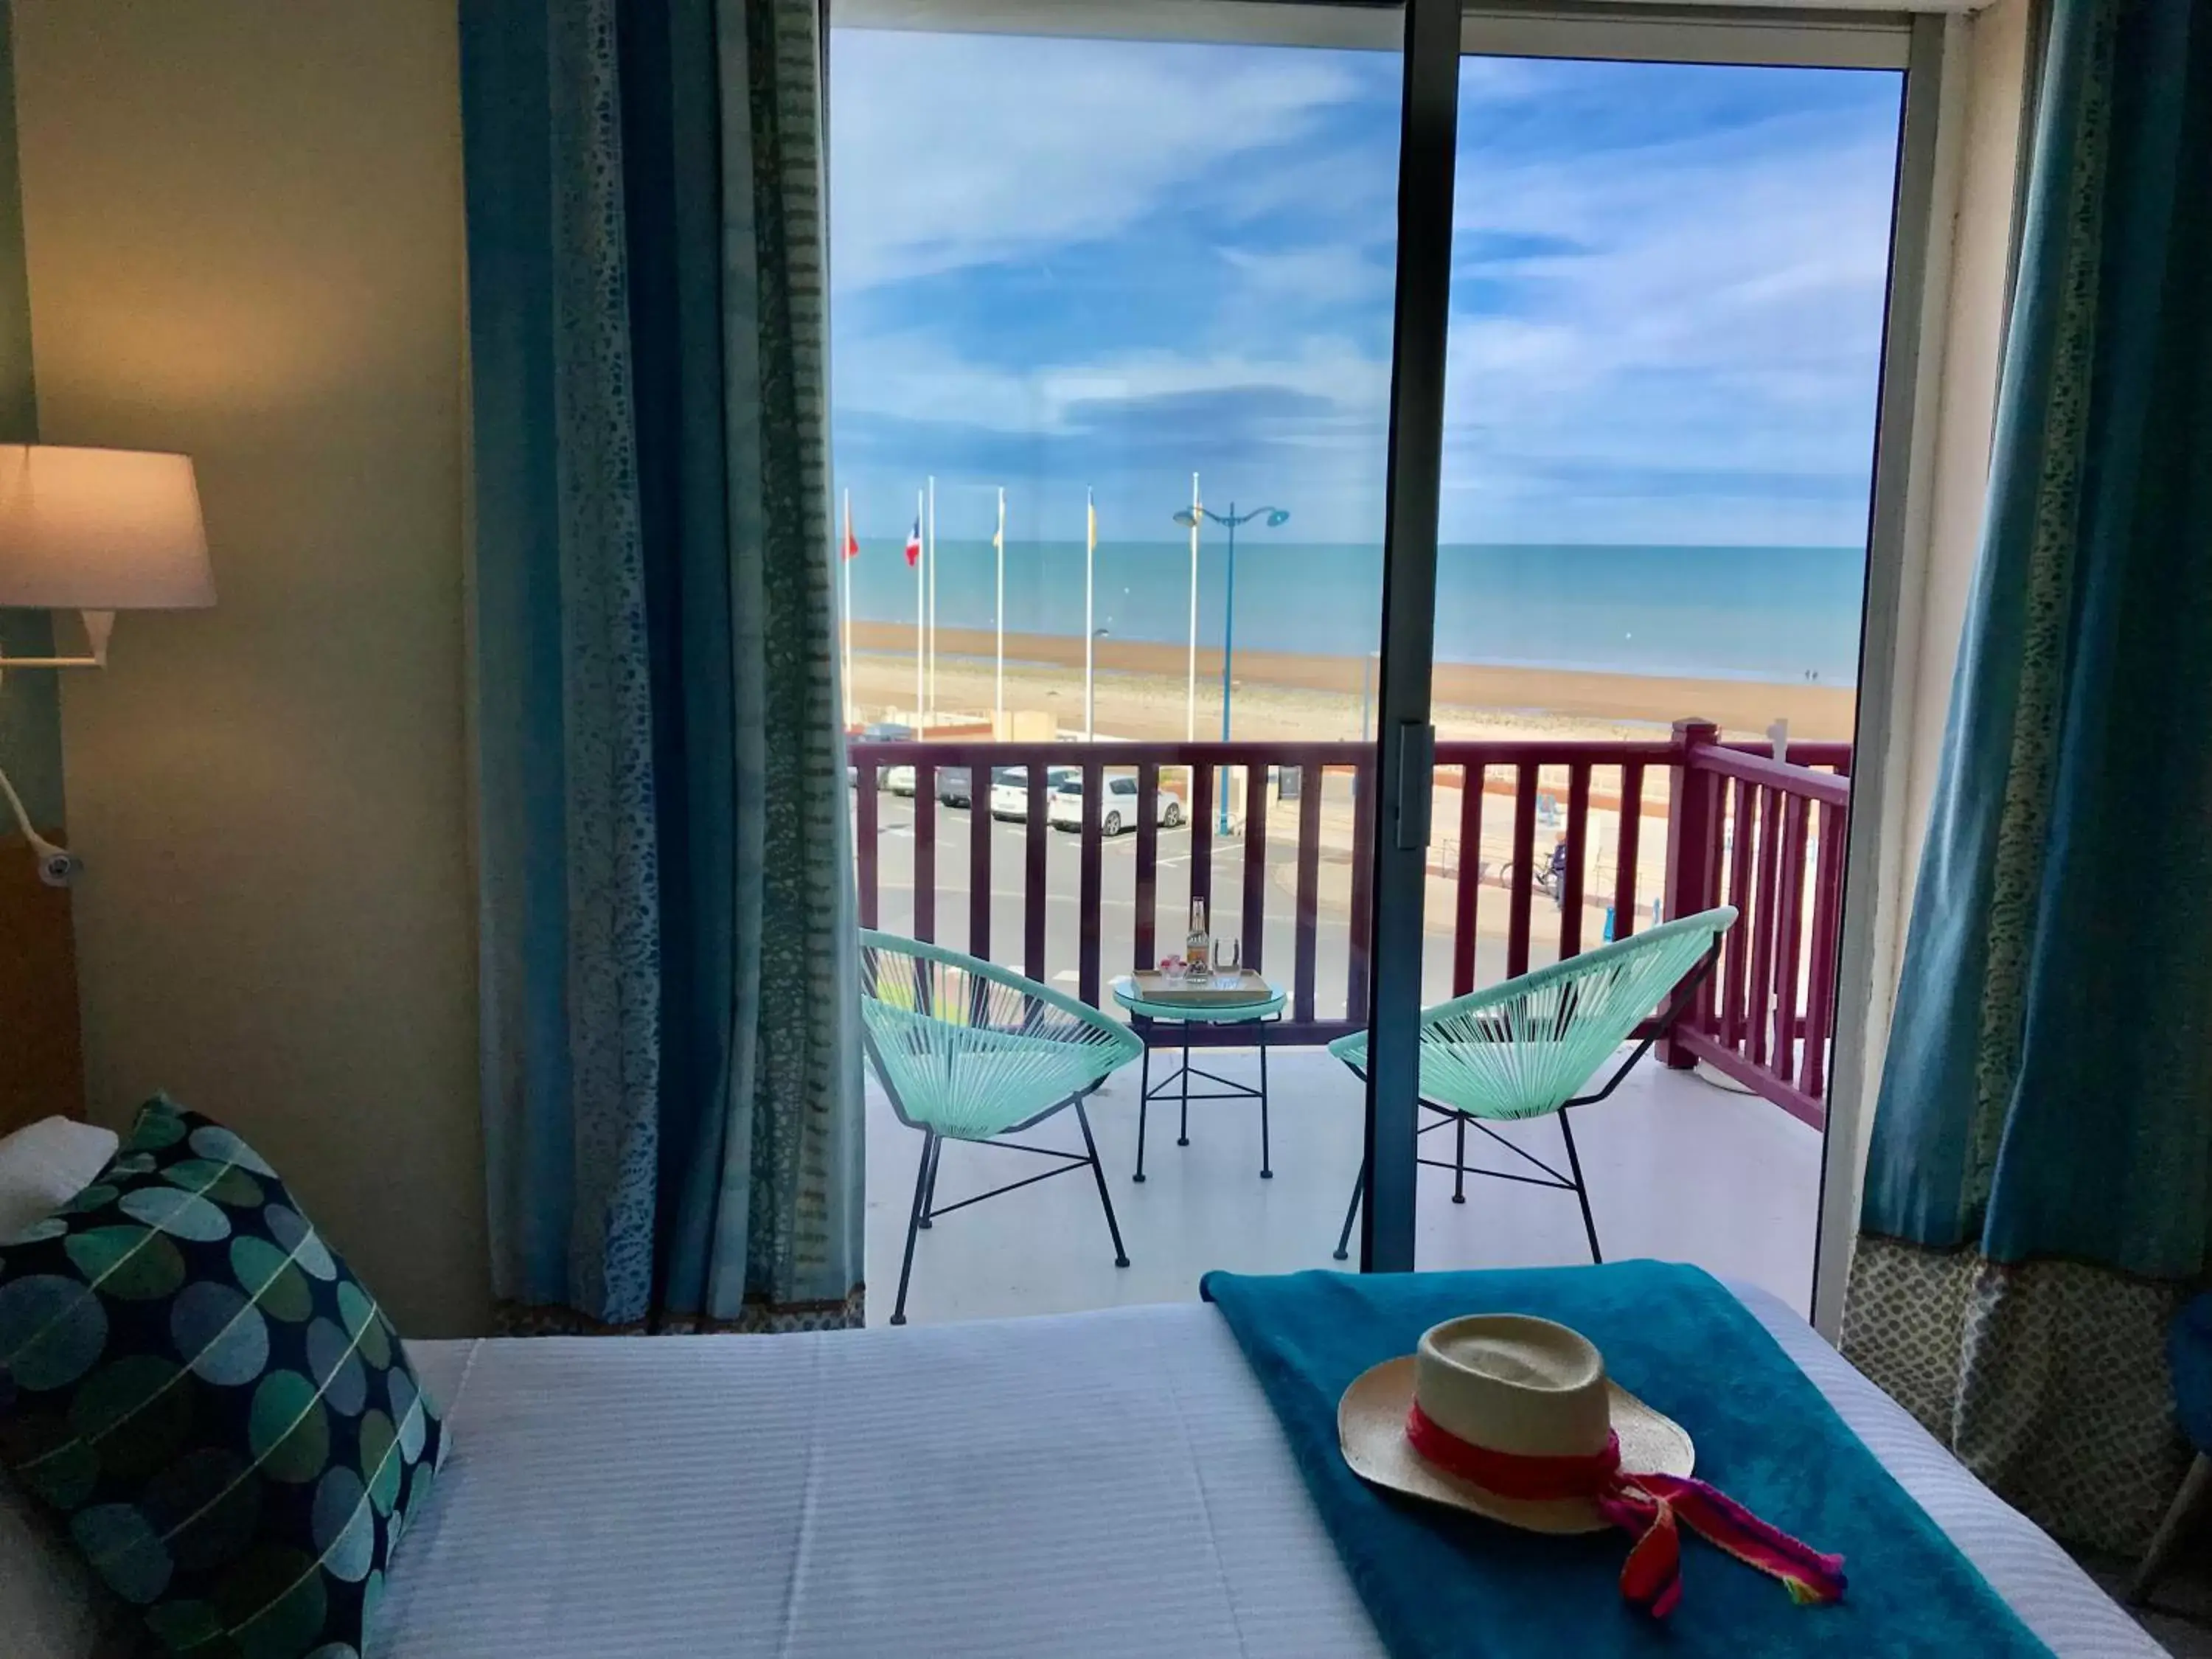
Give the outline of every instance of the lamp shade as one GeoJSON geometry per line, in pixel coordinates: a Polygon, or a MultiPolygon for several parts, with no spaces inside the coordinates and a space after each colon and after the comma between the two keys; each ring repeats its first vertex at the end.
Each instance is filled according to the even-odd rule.
{"type": "Polygon", "coordinates": [[[0,445],[0,606],[102,611],[206,607],[216,600],[192,463],[187,456],[161,453],[40,445],[0,445]]]}

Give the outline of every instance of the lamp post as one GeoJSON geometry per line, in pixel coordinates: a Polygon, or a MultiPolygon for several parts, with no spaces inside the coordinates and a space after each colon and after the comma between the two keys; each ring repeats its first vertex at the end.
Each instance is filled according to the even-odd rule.
{"type": "MultiPolygon", "coordinates": [[[[1176,511],[1173,521],[1194,529],[1200,518],[1212,520],[1228,531],[1222,675],[1222,741],[1227,742],[1231,736],[1231,714],[1236,532],[1239,526],[1262,518],[1267,528],[1281,526],[1291,516],[1287,510],[1262,506],[1238,514],[1233,501],[1225,514],[1199,506],[1176,511]]],[[[1218,834],[1228,833],[1227,775],[1224,767],[1218,786],[1218,834]]]]}

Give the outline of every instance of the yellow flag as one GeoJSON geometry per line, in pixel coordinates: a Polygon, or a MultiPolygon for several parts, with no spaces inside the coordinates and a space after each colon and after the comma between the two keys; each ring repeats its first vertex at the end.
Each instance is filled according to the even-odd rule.
{"type": "Polygon", "coordinates": [[[1087,491],[1088,550],[1094,551],[1097,544],[1097,521],[1094,500],[1087,491]]]}

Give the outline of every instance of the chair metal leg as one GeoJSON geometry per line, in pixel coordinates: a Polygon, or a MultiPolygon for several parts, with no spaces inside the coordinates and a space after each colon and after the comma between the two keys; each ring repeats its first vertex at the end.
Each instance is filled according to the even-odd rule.
{"type": "Polygon", "coordinates": [[[1336,1261],[1348,1260],[1348,1241],[1359,1206],[1368,1172],[1368,1159],[1364,1156],[1354,1185],[1337,1246],[1333,1254],[1336,1261]]]}
{"type": "Polygon", "coordinates": [[[1456,1204],[1465,1204],[1464,1178],[1466,1174],[1465,1156],[1467,1119],[1463,1113],[1455,1112],[1454,1115],[1456,1143],[1455,1162],[1455,1185],[1451,1200],[1456,1204]]]}
{"type": "Polygon", "coordinates": [[[916,1235],[927,1196],[938,1139],[933,1131],[924,1130],[924,1142],[917,1170],[917,1176],[894,1311],[890,1322],[896,1327],[906,1323],[904,1310],[912,1267],[916,1235]]]}
{"type": "Polygon", "coordinates": [[[1191,1054],[1189,1046],[1187,1041],[1182,1049],[1182,1069],[1181,1081],[1181,1106],[1180,1122],[1177,1146],[1187,1147],[1189,1144],[1188,1133],[1191,1054]]]}
{"type": "Polygon", "coordinates": [[[1271,1159],[1268,1113],[1267,1046],[1265,1031],[1263,1028],[1259,1034],[1260,1103],[1262,1135],[1262,1168],[1261,1174],[1261,1179],[1273,1179],[1271,1159]]]}
{"type": "Polygon", "coordinates": [[[1139,1122],[1136,1165],[1133,1181],[1140,1183],[1146,1180],[1144,1168],[1146,1145],[1147,1109],[1150,1093],[1149,1082],[1150,1046],[1147,1042],[1142,1052],[1140,1062],[1139,1122]]]}
{"type": "Polygon", "coordinates": [[[1562,1108],[1559,1113],[1575,1190],[1580,1204],[1591,1253],[1593,1262],[1601,1264],[1603,1261],[1595,1225],[1589,1200],[1570,1126],[1566,1109],[1562,1108]]]}
{"type": "Polygon", "coordinates": [[[934,1207],[934,1195],[939,1170],[944,1144],[942,1138],[936,1138],[929,1161],[926,1190],[922,1200],[918,1224],[921,1230],[932,1230],[934,1207]]]}
{"type": "Polygon", "coordinates": [[[2196,1456],[2156,1533],[2127,1591],[2128,1602],[2137,1606],[2146,1601],[2156,1580],[2169,1565],[2178,1547],[2191,1531],[2212,1493],[2212,1458],[2200,1451],[2196,1456]]]}
{"type": "Polygon", "coordinates": [[[1085,1139],[1098,1192],[1115,1249],[1115,1264],[1117,1267],[1127,1267],[1129,1264],[1119,1231],[1104,1176],[1082,1101],[1074,1102],[1074,1109],[1085,1139]]]}

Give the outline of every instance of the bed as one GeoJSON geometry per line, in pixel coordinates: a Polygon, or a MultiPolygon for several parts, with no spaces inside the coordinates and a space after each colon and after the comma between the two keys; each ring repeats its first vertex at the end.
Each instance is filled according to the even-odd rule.
{"type": "MultiPolygon", "coordinates": [[[[1196,1303],[975,1324],[774,1338],[485,1340],[412,1345],[423,1378],[447,1403],[456,1447],[423,1522],[407,1539],[377,1620],[382,1659],[592,1659],[627,1654],[1380,1655],[1376,1638],[1304,1490],[1273,1417],[1217,1310],[1196,1303]]],[[[1980,1486],[1917,1425],[1767,1292],[1731,1286],[1855,1431],[2062,1659],[2140,1659],[2162,1651],[2039,1529],[1980,1486]]]]}

